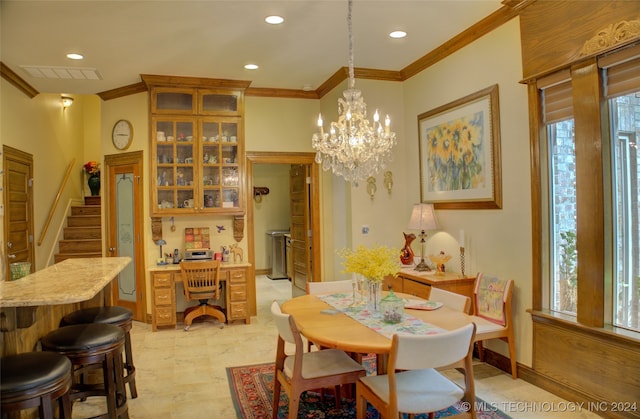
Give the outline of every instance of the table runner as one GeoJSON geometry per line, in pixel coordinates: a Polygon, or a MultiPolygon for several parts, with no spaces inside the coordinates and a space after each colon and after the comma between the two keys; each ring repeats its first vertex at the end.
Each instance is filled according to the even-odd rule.
{"type": "Polygon", "coordinates": [[[446,330],[425,322],[420,319],[405,313],[401,322],[394,324],[385,323],[380,315],[371,312],[364,303],[352,306],[353,298],[352,294],[342,293],[317,295],[317,297],[337,310],[343,313],[362,324],[390,339],[394,334],[403,335],[430,335],[445,332],[446,330]]]}

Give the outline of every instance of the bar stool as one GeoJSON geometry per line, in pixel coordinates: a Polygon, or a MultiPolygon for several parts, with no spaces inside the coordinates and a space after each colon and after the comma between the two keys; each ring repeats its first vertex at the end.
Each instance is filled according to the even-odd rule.
{"type": "Polygon", "coordinates": [[[78,310],[64,316],[61,321],[60,326],[64,326],[77,324],[100,323],[118,326],[125,332],[125,359],[124,366],[127,372],[124,378],[129,387],[131,398],[137,398],[137,389],[135,379],[136,373],[132,353],[132,347],[130,333],[132,326],[133,313],[127,308],[116,306],[107,306],[103,307],[95,307],[78,310]]]}
{"type": "Polygon", "coordinates": [[[68,358],[59,354],[47,352],[30,352],[3,357],[0,361],[0,390],[1,410],[3,415],[25,409],[39,407],[39,417],[43,419],[53,419],[55,414],[56,406],[53,402],[57,400],[60,411],[60,418],[71,419],[71,405],[69,394],[72,381],[72,366],[68,358]]]}
{"type": "Polygon", "coordinates": [[[99,396],[106,397],[107,407],[107,413],[93,417],[96,418],[128,418],[128,410],[126,392],[123,376],[124,370],[122,359],[125,332],[120,328],[110,324],[91,323],[65,326],[51,332],[44,336],[41,341],[43,350],[54,352],[64,355],[72,362],[74,378],[69,397],[72,402],[78,399],[85,399],[92,396],[99,396]],[[85,371],[102,368],[103,382],[98,384],[85,383],[83,379],[85,371]]]}

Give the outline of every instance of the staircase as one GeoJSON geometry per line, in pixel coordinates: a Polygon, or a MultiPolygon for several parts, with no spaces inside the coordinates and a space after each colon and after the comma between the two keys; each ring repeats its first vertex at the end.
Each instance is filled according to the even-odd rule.
{"type": "Polygon", "coordinates": [[[71,258],[102,257],[101,220],[101,201],[100,196],[86,196],[84,206],[71,206],[71,214],[67,219],[67,227],[64,228],[63,235],[63,239],[59,241],[59,253],[55,254],[55,263],[71,258]]]}

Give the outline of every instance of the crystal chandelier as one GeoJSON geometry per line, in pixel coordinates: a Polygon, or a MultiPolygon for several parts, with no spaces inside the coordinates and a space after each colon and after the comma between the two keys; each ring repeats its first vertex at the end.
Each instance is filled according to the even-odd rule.
{"type": "Polygon", "coordinates": [[[349,64],[349,88],[343,92],[344,98],[338,98],[338,122],[331,122],[329,133],[324,132],[322,116],[320,113],[318,120],[319,131],[312,136],[312,146],[317,151],[315,161],[322,166],[325,171],[331,169],[333,173],[358,186],[358,181],[363,181],[385,167],[387,163],[391,158],[391,150],[396,142],[395,132],[390,131],[390,119],[387,114],[383,127],[376,109],[372,122],[367,119],[366,105],[360,91],[355,88],[352,23],[351,15],[352,7],[352,0],[348,0],[349,64]]]}

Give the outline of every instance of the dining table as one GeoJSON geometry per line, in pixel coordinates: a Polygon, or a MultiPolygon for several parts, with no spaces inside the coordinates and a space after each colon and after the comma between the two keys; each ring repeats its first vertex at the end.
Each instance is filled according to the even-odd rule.
{"type": "Polygon", "coordinates": [[[350,293],[338,294],[309,294],[293,298],[283,303],[281,308],[283,312],[292,315],[301,334],[316,345],[325,348],[335,348],[351,353],[377,355],[377,373],[384,373],[386,368],[386,359],[391,349],[391,336],[395,333],[430,334],[453,330],[472,322],[469,315],[440,304],[418,304],[425,299],[408,294],[396,293],[397,296],[416,306],[421,306],[421,309],[413,309],[405,307],[403,321],[395,325],[385,324],[382,320],[380,314],[369,310],[365,304],[355,302],[350,293]]]}

